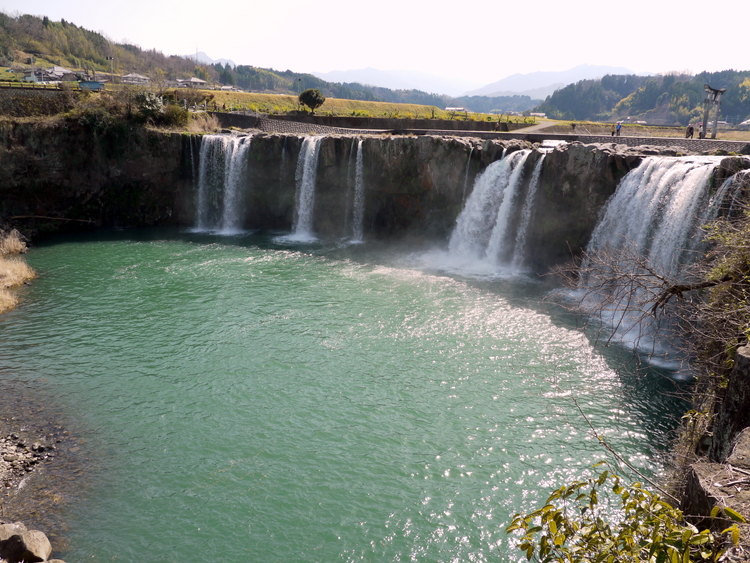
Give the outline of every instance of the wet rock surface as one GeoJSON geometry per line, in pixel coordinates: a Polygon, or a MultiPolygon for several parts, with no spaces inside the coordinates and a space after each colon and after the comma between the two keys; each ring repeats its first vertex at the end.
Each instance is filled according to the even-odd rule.
{"type": "Polygon", "coordinates": [[[46,555],[44,559],[31,559],[29,553],[37,553],[29,548],[47,542],[57,555],[67,549],[65,515],[67,504],[81,498],[85,493],[85,475],[90,464],[86,458],[84,441],[77,438],[63,411],[57,407],[47,388],[25,382],[17,382],[8,378],[0,382],[0,560],[10,561],[20,552],[23,561],[47,561],[51,555],[46,555]],[[36,532],[24,538],[26,531],[36,532]],[[43,534],[46,540],[40,540],[38,534],[43,534]],[[5,543],[15,536],[20,536],[9,543],[5,543]]]}

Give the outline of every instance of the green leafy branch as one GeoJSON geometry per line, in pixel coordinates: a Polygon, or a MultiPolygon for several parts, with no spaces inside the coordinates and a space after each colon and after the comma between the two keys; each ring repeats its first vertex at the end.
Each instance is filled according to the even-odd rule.
{"type": "MultiPolygon", "coordinates": [[[[519,548],[529,561],[534,560],[543,563],[632,563],[647,561],[651,563],[687,563],[695,561],[718,561],[725,550],[722,536],[729,535],[734,546],[739,543],[739,528],[735,523],[717,535],[709,530],[699,530],[684,519],[683,513],[638,483],[623,486],[623,479],[606,469],[596,477],[562,486],[551,494],[543,507],[528,514],[515,513],[506,533],[520,532],[519,548]]],[[[729,508],[720,509],[717,505],[711,515],[713,519],[721,512],[736,522],[746,522],[742,516],[729,508]]],[[[595,467],[607,462],[599,462],[595,467]]]]}

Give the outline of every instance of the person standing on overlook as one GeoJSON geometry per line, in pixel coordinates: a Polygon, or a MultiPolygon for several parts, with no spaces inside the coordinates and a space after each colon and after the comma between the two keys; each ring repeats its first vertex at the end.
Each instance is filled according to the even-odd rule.
{"type": "Polygon", "coordinates": [[[621,134],[622,122],[620,122],[618,121],[616,125],[616,135],[618,138],[621,134]]]}

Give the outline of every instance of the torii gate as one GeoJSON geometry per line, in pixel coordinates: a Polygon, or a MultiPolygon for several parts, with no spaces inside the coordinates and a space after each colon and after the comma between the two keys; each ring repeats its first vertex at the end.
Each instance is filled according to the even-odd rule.
{"type": "Polygon", "coordinates": [[[702,124],[701,138],[705,138],[706,134],[710,110],[712,105],[716,108],[711,138],[715,140],[718,127],[720,100],[722,95],[727,89],[715,89],[705,83],[704,88],[706,93],[706,97],[704,101],[704,114],[702,124]]]}

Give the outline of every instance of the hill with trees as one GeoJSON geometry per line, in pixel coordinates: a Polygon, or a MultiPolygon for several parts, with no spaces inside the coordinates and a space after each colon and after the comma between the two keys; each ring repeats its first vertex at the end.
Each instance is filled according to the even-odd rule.
{"type": "Polygon", "coordinates": [[[182,56],[168,56],[156,50],[147,50],[135,45],[115,42],[100,33],[90,31],[64,20],[56,22],[46,17],[27,15],[13,16],[0,12],[0,65],[20,70],[31,66],[60,65],[82,73],[108,73],[113,67],[116,74],[138,73],[149,77],[156,86],[168,80],[187,79],[194,76],[214,84],[231,85],[248,91],[297,96],[306,89],[317,89],[324,97],[366,101],[417,104],[441,107],[463,107],[475,112],[526,112],[533,109],[555,119],[610,121],[628,118],[663,125],[683,125],[700,120],[703,112],[704,84],[726,89],[721,106],[721,120],[736,124],[750,118],[750,71],[704,72],[696,75],[672,74],[647,77],[632,75],[607,75],[600,79],[582,80],[557,90],[543,102],[521,95],[491,97],[485,96],[453,97],[414,90],[397,90],[354,83],[331,83],[310,74],[261,68],[248,65],[208,64],[182,56]]]}
{"type": "Polygon", "coordinates": [[[135,45],[115,42],[100,33],[90,31],[64,20],[56,22],[44,17],[29,15],[13,16],[0,12],[0,65],[20,69],[31,66],[57,65],[86,73],[109,73],[112,67],[116,74],[138,73],[147,76],[155,83],[162,83],[166,80],[186,79],[194,76],[212,83],[235,86],[242,89],[255,92],[297,95],[306,89],[317,89],[326,97],[368,101],[430,105],[440,107],[461,106],[477,112],[496,110],[504,112],[524,112],[540,102],[527,96],[453,98],[449,96],[428,93],[417,90],[395,90],[356,83],[330,83],[310,74],[260,68],[248,65],[206,64],[188,57],[165,55],[157,50],[145,50],[135,45]]]}
{"type": "Polygon", "coordinates": [[[608,75],[599,80],[583,80],[558,90],[535,109],[555,119],[610,121],[628,118],[646,121],[651,124],[672,125],[685,125],[702,119],[703,112],[704,88],[706,84],[718,89],[727,88],[721,100],[720,119],[736,125],[750,117],[750,71],[727,70],[720,72],[703,72],[697,75],[671,74],[648,77],[629,75],[608,75]]]}

